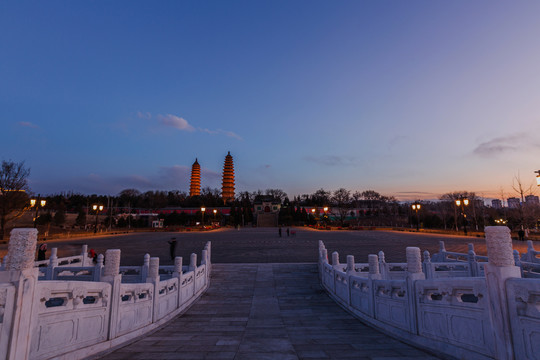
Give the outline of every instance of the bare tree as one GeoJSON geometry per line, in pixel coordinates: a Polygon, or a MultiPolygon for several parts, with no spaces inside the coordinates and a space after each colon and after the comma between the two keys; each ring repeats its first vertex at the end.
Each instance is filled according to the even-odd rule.
{"type": "Polygon", "coordinates": [[[26,192],[28,189],[27,179],[30,173],[29,169],[25,168],[24,162],[16,163],[12,161],[2,161],[0,172],[0,239],[3,239],[6,224],[10,221],[21,216],[28,205],[28,196],[26,192]]]}
{"type": "Polygon", "coordinates": [[[339,212],[341,225],[343,226],[346,215],[347,216],[350,203],[350,191],[343,188],[341,188],[333,192],[332,200],[339,212]]]}

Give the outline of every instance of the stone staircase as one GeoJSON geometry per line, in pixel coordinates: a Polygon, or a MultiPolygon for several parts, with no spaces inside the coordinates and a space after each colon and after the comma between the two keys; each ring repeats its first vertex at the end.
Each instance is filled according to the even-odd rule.
{"type": "Polygon", "coordinates": [[[257,219],[257,227],[277,227],[278,225],[278,213],[261,213],[263,214],[258,214],[257,219]]]}

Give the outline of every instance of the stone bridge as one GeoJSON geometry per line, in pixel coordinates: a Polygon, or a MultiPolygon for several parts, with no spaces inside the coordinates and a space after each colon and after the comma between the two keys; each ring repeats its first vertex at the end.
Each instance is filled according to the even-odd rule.
{"type": "MultiPolygon", "coordinates": [[[[58,258],[56,248],[46,262],[33,262],[37,236],[36,229],[16,229],[12,234],[8,254],[0,269],[0,359],[76,359],[91,358],[118,359],[385,359],[434,358],[438,355],[459,358],[536,359],[540,353],[537,339],[540,320],[537,311],[539,304],[540,254],[529,241],[526,254],[512,253],[512,242],[506,228],[493,228],[497,234],[490,243],[492,256],[476,255],[473,244],[461,247],[462,251],[447,251],[443,243],[432,258],[427,250],[422,258],[419,247],[398,248],[406,257],[406,263],[386,262],[384,253],[370,254],[368,263],[355,263],[353,256],[348,255],[346,265],[341,263],[337,251],[333,251],[331,265],[323,241],[311,252],[314,242],[306,238],[282,239],[276,235],[255,239],[247,231],[248,239],[242,243],[244,256],[234,258],[248,260],[255,254],[268,262],[262,263],[211,264],[214,248],[207,241],[198,262],[196,253],[189,255],[189,264],[184,266],[182,257],[175,258],[174,265],[161,265],[159,257],[144,256],[143,265],[120,266],[120,249],[106,251],[105,260],[100,254],[95,265],[87,256],[87,245],[78,255],[58,258]],[[307,251],[313,263],[271,263],[273,258],[300,259],[307,251]],[[358,319],[405,341],[430,350],[431,354],[402,343],[367,326],[358,319]],[[480,335],[483,343],[470,341],[480,335]]],[[[227,236],[222,236],[215,247],[220,258],[227,259],[227,251],[231,253],[227,236]]],[[[140,235],[144,248],[158,235],[140,235]]],[[[342,243],[364,246],[349,238],[356,232],[338,234],[349,239],[342,243]]],[[[129,239],[123,249],[138,249],[137,242],[129,239]]],[[[238,242],[238,232],[224,233],[238,242]]],[[[326,243],[335,248],[338,243],[331,237],[326,243]]],[[[159,252],[161,237],[153,247],[159,252]]],[[[372,237],[380,242],[380,233],[372,237]]],[[[414,242],[426,241],[415,236],[414,242]]],[[[435,248],[432,240],[427,248],[435,248]]]]}

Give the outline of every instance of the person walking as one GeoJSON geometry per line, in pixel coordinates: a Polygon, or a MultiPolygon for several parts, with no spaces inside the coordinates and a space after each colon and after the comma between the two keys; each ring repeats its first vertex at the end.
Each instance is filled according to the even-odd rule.
{"type": "Polygon", "coordinates": [[[38,255],[37,260],[39,261],[46,260],[46,257],[47,245],[44,243],[40,245],[38,249],[38,255]]]}
{"type": "Polygon", "coordinates": [[[287,237],[289,237],[290,233],[290,232],[289,228],[286,229],[287,237]]]}
{"type": "Polygon", "coordinates": [[[522,229],[521,228],[518,232],[518,236],[520,241],[525,241],[525,231],[522,229]]]}
{"type": "Polygon", "coordinates": [[[176,238],[171,238],[171,241],[168,241],[168,242],[170,246],[170,256],[172,261],[174,261],[176,254],[176,249],[177,243],[176,238]]]}
{"type": "Polygon", "coordinates": [[[280,226],[278,231],[279,237],[282,237],[282,229],[280,226]]]}

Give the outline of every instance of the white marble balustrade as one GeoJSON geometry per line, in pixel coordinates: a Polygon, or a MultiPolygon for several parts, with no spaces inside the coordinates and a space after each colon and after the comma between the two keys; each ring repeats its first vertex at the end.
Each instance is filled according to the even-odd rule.
{"type": "Polygon", "coordinates": [[[208,242],[202,252],[201,263],[197,265],[197,256],[192,253],[190,266],[182,266],[182,258],[176,258],[174,267],[159,267],[159,258],[151,258],[148,254],[144,257],[142,267],[120,267],[120,250],[108,249],[104,257],[100,255],[95,265],[86,255],[86,247],[79,256],[66,259],[66,266],[58,266],[63,260],[56,257],[56,251],[51,251],[51,258],[42,264],[33,262],[37,233],[36,229],[13,229],[5,266],[0,271],[0,359],[47,359],[58,358],[81,359],[107,351],[157,328],[184,311],[204,293],[209,286],[210,274],[210,243],[208,242]]]}
{"type": "Polygon", "coordinates": [[[442,243],[440,252],[431,258],[426,251],[423,255],[423,262],[419,248],[407,248],[407,263],[386,263],[383,253],[369,255],[368,263],[356,264],[352,256],[347,256],[347,265],[341,264],[338,252],[332,252],[332,263],[328,263],[328,252],[323,243],[319,241],[319,273],[322,285],[336,302],[359,318],[377,328],[404,341],[445,356],[468,359],[540,359],[540,353],[540,279],[523,279],[521,274],[529,272],[524,266],[540,265],[536,251],[530,242],[528,252],[521,257],[512,251],[510,232],[507,227],[487,227],[486,234],[488,257],[477,256],[471,245],[467,254],[447,252],[442,243]]]}

